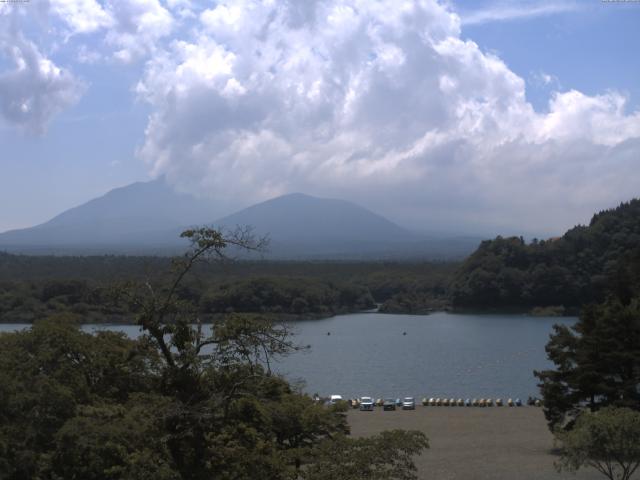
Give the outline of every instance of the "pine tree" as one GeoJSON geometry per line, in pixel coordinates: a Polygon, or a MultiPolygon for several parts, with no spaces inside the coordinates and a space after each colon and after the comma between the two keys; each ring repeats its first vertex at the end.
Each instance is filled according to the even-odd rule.
{"type": "Polygon", "coordinates": [[[632,300],[626,305],[617,298],[610,298],[603,304],[586,307],[577,324],[571,327],[555,326],[555,331],[546,347],[549,359],[556,365],[556,369],[536,372],[545,404],[545,415],[552,429],[569,423],[584,409],[595,411],[605,406],[629,407],[640,411],[640,299],[632,300]]]}

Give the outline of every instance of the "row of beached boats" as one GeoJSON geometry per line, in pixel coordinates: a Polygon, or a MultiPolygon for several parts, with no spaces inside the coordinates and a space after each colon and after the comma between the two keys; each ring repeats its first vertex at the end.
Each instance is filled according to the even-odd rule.
{"type": "MultiPolygon", "coordinates": [[[[424,397],[421,402],[423,406],[473,407],[500,407],[504,406],[513,407],[520,407],[524,403],[518,398],[515,399],[509,398],[505,400],[499,398],[494,399],[490,398],[475,398],[471,399],[453,398],[428,398],[424,397]]],[[[527,405],[541,407],[542,403],[540,399],[534,398],[529,398],[526,403],[527,405]]],[[[349,399],[347,402],[354,408],[360,407],[361,399],[349,399]]],[[[376,406],[383,406],[385,401],[380,398],[372,402],[376,406]]],[[[362,397],[368,400],[369,397],[362,397]]]]}
{"type": "Polygon", "coordinates": [[[452,398],[422,398],[422,405],[427,406],[460,406],[487,407],[496,406],[500,407],[505,405],[511,407],[517,407],[522,406],[522,401],[518,398],[514,399],[510,398],[504,401],[500,398],[493,399],[491,398],[482,398],[464,399],[460,398],[456,399],[452,398]]]}

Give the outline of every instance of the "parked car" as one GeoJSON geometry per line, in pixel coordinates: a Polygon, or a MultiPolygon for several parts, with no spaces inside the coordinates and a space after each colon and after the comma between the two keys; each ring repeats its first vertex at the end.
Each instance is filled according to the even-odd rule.
{"type": "Polygon", "coordinates": [[[338,403],[339,402],[343,401],[343,397],[340,395],[331,395],[330,398],[329,403],[330,405],[334,405],[338,403]]]}
{"type": "Polygon", "coordinates": [[[373,411],[374,409],[374,401],[372,397],[364,396],[366,397],[361,397],[360,402],[360,407],[359,407],[361,411],[373,411]]]}
{"type": "Polygon", "coordinates": [[[402,402],[402,409],[405,410],[415,410],[415,401],[414,397],[405,397],[402,402]]]}
{"type": "Polygon", "coordinates": [[[391,410],[395,411],[396,409],[396,403],[394,399],[388,398],[390,399],[385,399],[383,403],[383,409],[384,411],[391,410]]]}

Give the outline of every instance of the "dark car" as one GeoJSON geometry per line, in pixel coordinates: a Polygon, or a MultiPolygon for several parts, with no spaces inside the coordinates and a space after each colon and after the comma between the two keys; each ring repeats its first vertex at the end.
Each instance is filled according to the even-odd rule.
{"type": "Polygon", "coordinates": [[[394,399],[385,399],[383,403],[383,409],[384,411],[391,410],[395,411],[396,409],[396,403],[394,399]]]}

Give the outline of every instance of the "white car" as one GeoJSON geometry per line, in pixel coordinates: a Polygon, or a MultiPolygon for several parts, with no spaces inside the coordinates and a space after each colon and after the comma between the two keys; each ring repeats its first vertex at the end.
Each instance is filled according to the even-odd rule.
{"type": "Polygon", "coordinates": [[[374,401],[372,397],[364,396],[366,397],[361,397],[360,402],[360,410],[363,411],[373,411],[374,409],[374,401]]]}
{"type": "Polygon", "coordinates": [[[402,402],[402,409],[405,410],[415,410],[415,401],[414,397],[405,397],[402,402]]]}
{"type": "Polygon", "coordinates": [[[343,401],[343,397],[340,395],[331,395],[330,398],[329,403],[330,405],[334,405],[338,403],[339,402],[343,401]]]}

